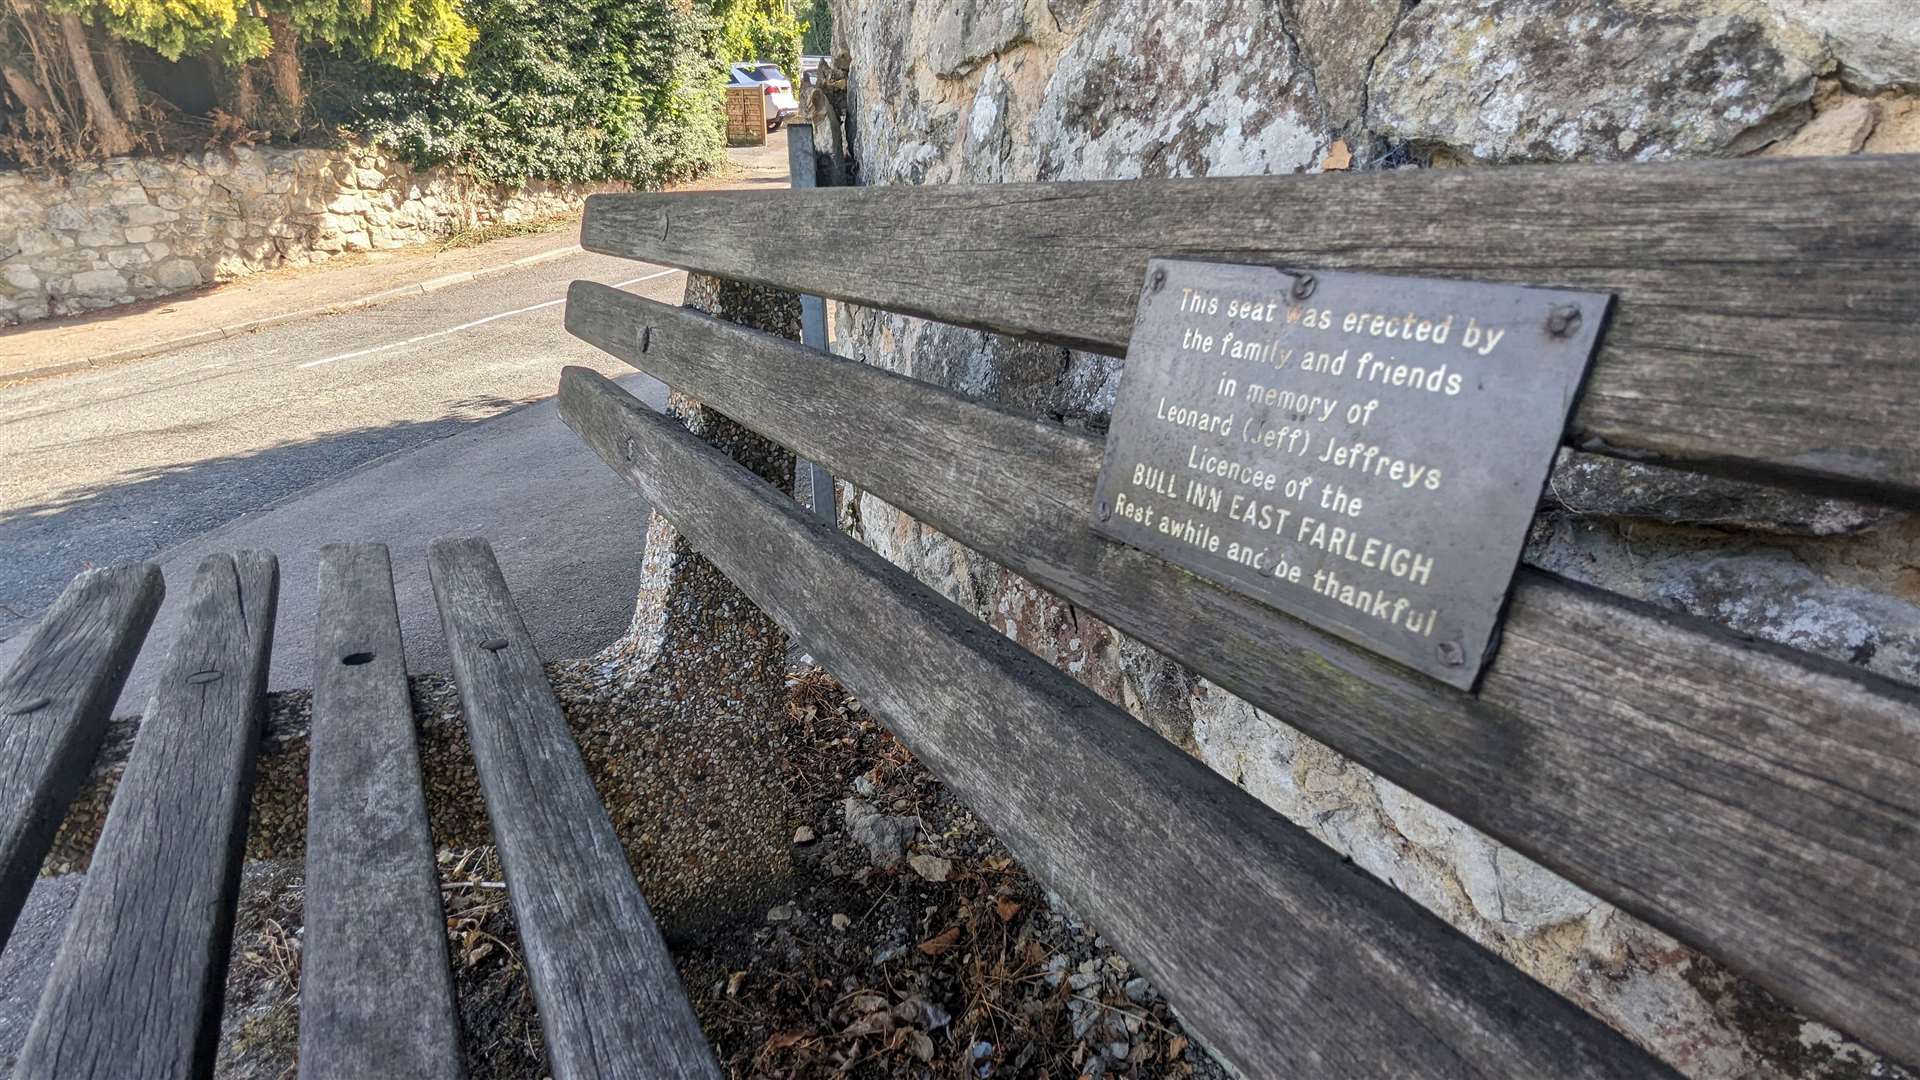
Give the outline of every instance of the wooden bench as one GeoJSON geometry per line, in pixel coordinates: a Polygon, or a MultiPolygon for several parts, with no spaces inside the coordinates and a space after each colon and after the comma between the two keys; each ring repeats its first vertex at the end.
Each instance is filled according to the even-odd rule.
{"type": "MultiPolygon", "coordinates": [[[[1093,531],[1102,440],[976,402],[944,389],[592,283],[575,282],[566,308],[568,330],[993,559],[1889,1055],[1920,1061],[1920,695],[1913,687],[1522,567],[1497,655],[1475,692],[1458,691],[1093,531]]],[[[1920,506],[1920,161],[1857,159],[1421,171],[1342,176],[593,196],[585,213],[585,248],[1074,348],[1124,354],[1149,256],[1451,277],[1613,291],[1618,306],[1565,439],[1573,446],[1906,507],[1920,506]]],[[[566,370],[561,414],[598,454],[869,705],[1051,887],[1128,953],[1212,1049],[1251,1075],[1648,1076],[1668,1071],[1630,1043],[1319,843],[1233,784],[589,370],[566,370]]]]}
{"type": "MultiPolygon", "coordinates": [[[[269,553],[211,555],[197,570],[184,627],[147,709],[14,1074],[19,1078],[204,1077],[212,1073],[273,632],[278,569],[269,553]]],[[[463,1072],[440,888],[429,832],[389,559],[382,545],[331,545],[322,550],[316,645],[299,1043],[301,1077],[459,1077],[463,1072]]],[[[431,545],[429,564],[483,790],[555,1077],[716,1076],[720,1074],[487,544],[450,538],[431,545]]],[[[0,855],[0,944],[16,918],[60,819],[98,749],[114,702],[164,593],[158,569],[149,565],[83,573],[50,610],[0,688],[0,855]]]]}

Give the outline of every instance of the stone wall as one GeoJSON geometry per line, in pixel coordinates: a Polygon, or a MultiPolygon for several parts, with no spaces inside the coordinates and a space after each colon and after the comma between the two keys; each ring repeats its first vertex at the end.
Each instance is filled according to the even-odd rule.
{"type": "MultiPolygon", "coordinates": [[[[1774,154],[1920,151],[1920,25],[1907,0],[1407,0],[837,0],[836,31],[851,62],[851,109],[862,182],[877,185],[1315,172],[1333,166],[1367,169],[1774,154]]],[[[860,538],[1011,637],[1070,671],[1343,853],[1694,1077],[1913,1076],[1419,799],[1016,576],[857,490],[843,490],[843,520],[860,538]]],[[[1779,494],[1686,473],[1567,453],[1558,464],[1527,549],[1534,565],[1899,679],[1920,684],[1920,523],[1877,508],[1779,494]]],[[[841,352],[1068,425],[1104,430],[1121,362],[872,311],[840,310],[841,352]]]]}
{"type": "Polygon", "coordinates": [[[288,265],[318,263],[344,252],[398,248],[485,224],[529,220],[576,208],[588,188],[535,182],[518,189],[475,184],[443,169],[416,171],[371,148],[337,149],[236,148],[177,158],[124,158],[80,166],[63,176],[42,172],[0,172],[0,326],[108,307],[288,265]]]}

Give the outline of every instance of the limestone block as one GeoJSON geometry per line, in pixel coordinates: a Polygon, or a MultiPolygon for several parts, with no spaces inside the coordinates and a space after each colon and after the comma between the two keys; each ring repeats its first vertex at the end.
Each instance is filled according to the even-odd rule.
{"type": "Polygon", "coordinates": [[[122,242],[124,234],[122,230],[116,229],[103,219],[92,219],[87,226],[78,232],[74,237],[76,244],[83,249],[96,251],[122,242]]]}
{"type": "Polygon", "coordinates": [[[123,235],[126,242],[132,244],[145,244],[154,240],[156,236],[155,229],[150,226],[135,226],[125,230],[123,235]]]}
{"type": "Polygon", "coordinates": [[[1779,156],[1829,156],[1859,153],[1878,124],[1881,112],[1879,104],[1873,100],[1841,95],[1843,99],[1819,111],[1812,121],[1784,141],[1768,148],[1767,154],[1779,156]]]}
{"type": "Polygon", "coordinates": [[[179,213],[148,204],[127,207],[122,213],[126,224],[131,226],[160,224],[175,221],[180,217],[179,213]]]}
{"type": "Polygon", "coordinates": [[[1838,66],[1840,76],[1853,88],[1868,94],[1896,88],[1920,89],[1920,18],[1910,0],[1766,0],[1769,7],[1783,19],[1820,37],[1838,66]]]}
{"type": "Polygon", "coordinates": [[[161,287],[169,289],[181,289],[195,287],[202,283],[201,272],[195,264],[185,259],[172,259],[157,266],[153,272],[154,279],[161,287]]]}
{"type": "Polygon", "coordinates": [[[172,247],[168,242],[155,240],[147,243],[146,247],[150,257],[156,260],[164,259],[173,251],[172,247]]]}
{"type": "Polygon", "coordinates": [[[108,193],[108,200],[111,205],[129,207],[146,205],[149,201],[146,191],[133,177],[127,179],[111,188],[108,193]]]}
{"type": "Polygon", "coordinates": [[[77,231],[86,227],[89,218],[79,205],[69,201],[56,204],[49,208],[45,218],[47,228],[66,231],[77,231]]]}
{"type": "Polygon", "coordinates": [[[31,267],[18,264],[10,264],[0,268],[0,278],[10,287],[21,292],[33,292],[42,289],[42,279],[31,267]]]}
{"type": "Polygon", "coordinates": [[[1895,521],[1905,515],[1887,507],[1809,494],[1772,485],[1731,480],[1688,471],[1563,449],[1558,455],[1542,500],[1543,508],[1580,514],[1635,518],[1678,524],[1729,527],[1790,535],[1829,536],[1855,533],[1895,521]]]}
{"type": "Polygon", "coordinates": [[[113,249],[107,252],[106,258],[112,268],[124,270],[130,267],[144,267],[152,261],[144,246],[135,245],[127,247],[113,249]]]}
{"type": "Polygon", "coordinates": [[[1531,936],[1559,924],[1583,918],[1600,906],[1598,900],[1583,890],[1472,829],[1459,829],[1453,836],[1456,872],[1479,917],[1503,926],[1508,933],[1531,936]]]}
{"type": "Polygon", "coordinates": [[[68,286],[76,296],[111,296],[124,292],[128,284],[125,277],[116,270],[108,269],[84,271],[74,275],[68,286]]]}
{"type": "Polygon", "coordinates": [[[1382,135],[1477,161],[1652,160],[1686,156],[1739,154],[1762,147],[1809,117],[1815,72],[1822,61],[1818,42],[1738,5],[1703,15],[1696,5],[1656,6],[1553,0],[1488,0],[1418,5],[1410,10],[1371,69],[1368,120],[1382,135]]]}
{"type": "Polygon", "coordinates": [[[33,227],[23,227],[15,231],[11,247],[19,254],[29,256],[38,255],[59,250],[62,245],[54,234],[44,229],[33,227]]]}

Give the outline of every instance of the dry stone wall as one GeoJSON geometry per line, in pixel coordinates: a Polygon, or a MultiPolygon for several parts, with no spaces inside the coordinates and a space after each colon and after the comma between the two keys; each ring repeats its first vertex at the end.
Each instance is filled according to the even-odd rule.
{"type": "Polygon", "coordinates": [[[80,166],[68,173],[0,172],[0,326],[119,305],[282,266],[319,263],[345,252],[399,248],[477,226],[530,220],[575,208],[591,188],[535,182],[518,189],[472,183],[447,170],[414,170],[371,148],[301,149],[245,147],[174,158],[124,158],[80,166]]]}
{"type": "MultiPolygon", "coordinates": [[[[884,185],[1316,172],[1348,151],[1356,169],[1920,150],[1920,21],[1905,0],[1193,0],[837,0],[836,30],[850,62],[852,127],[862,183],[884,185]]],[[[1326,747],[864,492],[843,489],[843,522],[861,539],[1000,630],[1086,682],[1367,869],[1696,1078],[1916,1076],[1789,1008],[1709,959],[1612,907],[1326,747]]],[[[1528,560],[1548,570],[1908,682],[1920,683],[1920,522],[1888,511],[1569,452],[1558,462],[1529,541],[1528,560]]],[[[1122,362],[867,310],[839,310],[843,353],[1067,425],[1104,431],[1122,362]]]]}

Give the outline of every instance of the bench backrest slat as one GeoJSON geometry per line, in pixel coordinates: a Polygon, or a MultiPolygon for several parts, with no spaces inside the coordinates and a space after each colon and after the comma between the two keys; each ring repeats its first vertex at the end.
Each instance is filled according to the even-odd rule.
{"type": "Polygon", "coordinates": [[[306,1080],[384,1075],[450,1079],[462,1076],[460,1042],[446,947],[445,917],[429,829],[389,556],[383,544],[323,546],[320,556],[309,789],[300,1016],[300,1076],[306,1080]]]}
{"type": "Polygon", "coordinates": [[[1668,1071],[1615,1033],[1335,854],[1250,795],[1059,671],[1001,636],[593,371],[569,367],[561,385],[561,416],[757,604],[790,629],[1008,844],[1034,874],[1120,945],[1174,1003],[1186,1025],[1249,1075],[1375,1076],[1460,1075],[1651,1076],[1668,1071]]]}
{"type": "Polygon", "coordinates": [[[612,825],[593,787],[530,636],[509,596],[490,547],[481,540],[441,539],[429,546],[429,567],[485,799],[556,1080],[625,1076],[720,1077],[718,1070],[612,825]]]}
{"type": "Polygon", "coordinates": [[[583,247],[952,323],[1121,354],[1129,338],[1148,257],[1162,255],[1616,291],[1619,301],[1572,425],[1575,440],[1693,463],[1714,463],[1914,505],[1920,498],[1920,161],[1913,156],[1430,170],[1314,177],[1260,177],[1114,182],[912,186],[804,191],[594,195],[587,203],[583,247]]]}
{"type": "Polygon", "coordinates": [[[571,332],[755,429],[1076,604],[1605,897],[1723,958],[1796,1003],[1888,1048],[1920,1058],[1920,950],[1903,916],[1920,884],[1920,746],[1920,701],[1912,689],[1792,651],[1753,645],[1707,625],[1527,569],[1519,575],[1503,644],[1477,695],[1459,694],[1143,552],[1096,538],[1092,513],[1101,442],[937,387],[584,281],[572,287],[566,321],[571,332]]]}
{"type": "Polygon", "coordinates": [[[23,651],[0,683],[0,946],[4,945],[34,882],[56,830],[94,761],[120,690],[165,594],[160,571],[153,563],[89,570],[76,577],[39,623],[23,651]]]}
{"type": "Polygon", "coordinates": [[[212,554],[198,566],[183,628],[147,709],[68,924],[68,929],[15,1070],[21,1080],[58,1080],[69,1077],[193,1077],[210,1075],[218,1034],[254,762],[260,737],[277,594],[277,563],[269,553],[212,554]]]}

